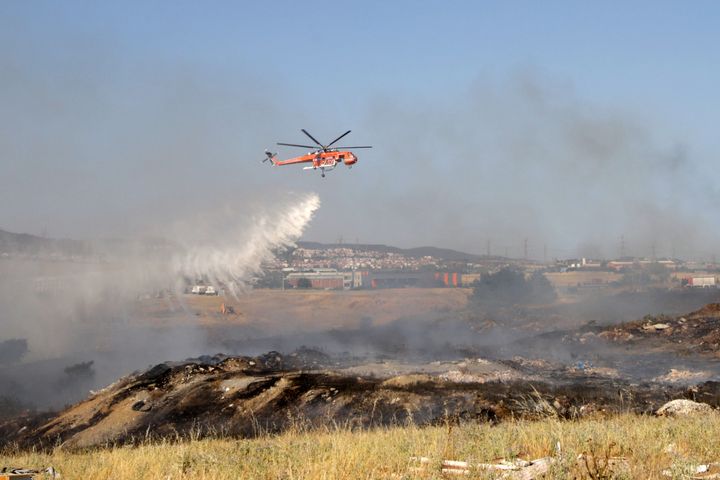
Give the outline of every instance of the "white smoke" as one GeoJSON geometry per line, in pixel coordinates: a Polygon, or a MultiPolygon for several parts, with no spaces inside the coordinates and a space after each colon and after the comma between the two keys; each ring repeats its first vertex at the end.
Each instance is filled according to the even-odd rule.
{"type": "Polygon", "coordinates": [[[178,255],[172,260],[173,270],[177,276],[193,279],[205,279],[214,285],[224,285],[231,294],[236,295],[245,290],[250,279],[261,272],[263,263],[270,261],[274,258],[274,252],[291,247],[300,236],[320,205],[320,199],[316,193],[306,195],[299,199],[295,198],[278,203],[273,203],[273,209],[266,209],[248,218],[239,218],[236,210],[232,207],[207,215],[191,224],[193,232],[186,231],[189,225],[185,225],[186,236],[178,239],[184,248],[184,253],[178,255]]]}

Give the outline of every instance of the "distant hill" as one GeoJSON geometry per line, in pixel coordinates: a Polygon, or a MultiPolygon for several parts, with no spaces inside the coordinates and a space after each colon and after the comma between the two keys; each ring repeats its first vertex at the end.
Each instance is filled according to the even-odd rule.
{"type": "Polygon", "coordinates": [[[106,257],[120,256],[132,253],[151,252],[155,254],[172,251],[180,247],[165,239],[147,238],[138,240],[116,239],[84,240],[47,238],[29,234],[10,232],[0,229],[0,255],[5,254],[11,255],[49,257],[47,256],[76,257],[106,257]]]}
{"type": "Polygon", "coordinates": [[[68,239],[54,239],[37,236],[29,234],[8,232],[4,230],[0,230],[0,253],[31,255],[61,254],[64,255],[83,255],[88,254],[90,247],[88,243],[83,241],[68,239]]]}
{"type": "MultiPolygon", "coordinates": [[[[10,232],[0,229],[0,255],[4,253],[12,255],[57,255],[70,256],[115,255],[130,252],[149,251],[157,253],[173,251],[179,248],[175,243],[162,239],[144,239],[140,240],[108,239],[89,241],[69,239],[54,239],[28,234],[10,232]]],[[[346,248],[357,251],[371,251],[383,253],[394,253],[415,258],[427,256],[447,261],[466,262],[482,262],[507,260],[500,257],[479,255],[462,252],[455,250],[428,246],[405,249],[381,244],[326,244],[318,242],[299,241],[296,246],[311,249],[346,248]]]]}
{"type": "Polygon", "coordinates": [[[404,255],[404,256],[417,258],[427,256],[431,256],[442,260],[464,262],[485,262],[502,258],[498,257],[472,254],[455,250],[428,246],[405,249],[381,244],[326,244],[318,242],[300,241],[296,243],[298,247],[312,249],[335,248],[347,248],[356,251],[374,251],[384,253],[395,253],[404,255]]]}

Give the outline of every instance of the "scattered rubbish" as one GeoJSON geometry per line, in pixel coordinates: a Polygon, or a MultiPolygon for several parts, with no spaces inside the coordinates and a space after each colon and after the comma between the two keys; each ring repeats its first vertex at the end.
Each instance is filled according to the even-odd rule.
{"type": "Polygon", "coordinates": [[[578,361],[576,365],[576,369],[579,370],[593,369],[593,365],[591,361],[578,361]]]}
{"type": "Polygon", "coordinates": [[[644,326],[643,327],[644,330],[653,330],[658,331],[665,330],[671,327],[669,324],[663,323],[656,323],[654,324],[648,324],[644,326]]]}
{"type": "Polygon", "coordinates": [[[695,480],[701,480],[720,479],[720,463],[712,463],[708,464],[690,465],[675,464],[670,468],[662,471],[663,476],[674,478],[680,477],[695,480]]]}
{"type": "Polygon", "coordinates": [[[42,476],[42,478],[46,478],[57,479],[61,478],[60,474],[52,467],[48,467],[43,469],[32,469],[20,468],[4,467],[0,469],[0,480],[33,480],[38,476],[42,476]]]}
{"type": "Polygon", "coordinates": [[[673,317],[662,315],[658,317],[647,316],[640,320],[613,326],[598,334],[599,337],[616,342],[632,342],[637,345],[644,340],[653,342],[664,341],[667,348],[685,353],[715,353],[720,351],[720,304],[709,304],[699,310],[683,316],[673,317]]]}
{"type": "MultiPolygon", "coordinates": [[[[464,461],[448,460],[444,460],[439,464],[440,473],[452,475],[468,475],[472,472],[477,471],[492,471],[500,473],[492,478],[512,480],[532,480],[546,474],[555,460],[551,457],[545,457],[530,461],[519,459],[512,461],[503,460],[497,463],[481,463],[473,464],[464,461]]],[[[417,466],[410,467],[409,470],[416,473],[423,473],[428,471],[432,464],[432,460],[427,457],[411,457],[410,461],[417,466]]]]}

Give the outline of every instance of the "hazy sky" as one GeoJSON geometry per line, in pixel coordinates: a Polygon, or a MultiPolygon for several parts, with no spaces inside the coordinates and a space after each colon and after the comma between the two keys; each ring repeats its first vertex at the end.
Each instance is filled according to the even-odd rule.
{"type": "MultiPolygon", "coordinates": [[[[532,255],[539,258],[547,245],[548,256],[617,255],[624,234],[628,253],[649,254],[653,242],[659,255],[711,255],[720,236],[715,213],[720,202],[715,161],[720,144],[716,129],[720,119],[720,35],[717,28],[720,6],[717,2],[435,2],[431,1],[285,2],[52,2],[0,1],[0,229],[72,237],[124,236],[163,232],[174,220],[231,205],[252,216],[254,205],[315,191],[323,202],[304,238],[309,240],[378,242],[404,246],[437,245],[484,253],[489,240],[494,254],[519,255],[526,237],[532,255]],[[305,143],[300,127],[326,142],[350,128],[349,145],[372,144],[375,149],[357,151],[361,161],[351,171],[342,167],[325,177],[293,167],[270,168],[260,163],[263,150],[276,142],[305,143]]],[[[279,146],[281,158],[304,152],[279,146]]]]}

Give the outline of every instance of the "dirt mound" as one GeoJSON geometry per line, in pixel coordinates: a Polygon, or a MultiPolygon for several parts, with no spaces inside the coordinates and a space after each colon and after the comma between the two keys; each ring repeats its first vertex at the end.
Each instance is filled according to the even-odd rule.
{"type": "MultiPolygon", "coordinates": [[[[172,438],[211,435],[250,437],[263,433],[278,432],[294,425],[319,426],[337,423],[363,428],[412,422],[419,425],[443,423],[449,421],[500,421],[505,418],[554,416],[575,419],[583,415],[631,410],[641,413],[651,413],[668,400],[685,396],[703,396],[707,403],[720,399],[712,388],[701,388],[688,392],[678,387],[663,387],[649,384],[637,386],[621,380],[596,376],[576,377],[565,383],[529,382],[525,379],[478,381],[463,377],[455,381],[453,377],[436,372],[379,378],[375,376],[364,377],[344,371],[312,368],[323,362],[332,363],[333,359],[311,348],[289,355],[272,352],[256,357],[207,356],[208,362],[164,363],[122,379],[58,414],[20,417],[0,425],[0,446],[10,443],[29,448],[50,448],[59,444],[71,449],[136,442],[150,438],[172,438]]],[[[458,370],[460,364],[448,363],[447,368],[458,370]]]]}
{"type": "Polygon", "coordinates": [[[700,309],[684,316],[672,317],[662,315],[658,316],[647,315],[642,320],[626,323],[607,329],[599,334],[602,338],[619,342],[648,342],[684,353],[709,353],[716,354],[720,353],[720,303],[711,303],[700,309]]]}

